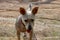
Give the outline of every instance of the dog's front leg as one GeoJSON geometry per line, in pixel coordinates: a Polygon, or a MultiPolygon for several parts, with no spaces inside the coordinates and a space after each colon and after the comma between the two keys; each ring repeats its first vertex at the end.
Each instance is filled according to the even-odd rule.
{"type": "Polygon", "coordinates": [[[25,31],[23,38],[25,40],[27,40],[27,36],[25,31]]]}
{"type": "Polygon", "coordinates": [[[29,35],[30,35],[30,39],[28,40],[32,40],[33,35],[33,31],[31,31],[29,35]]]}
{"type": "Polygon", "coordinates": [[[18,40],[20,40],[20,32],[17,31],[17,34],[18,40]]]}

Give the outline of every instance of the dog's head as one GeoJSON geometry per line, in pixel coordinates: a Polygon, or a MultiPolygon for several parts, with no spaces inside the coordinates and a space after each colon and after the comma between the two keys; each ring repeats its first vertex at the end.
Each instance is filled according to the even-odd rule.
{"type": "Polygon", "coordinates": [[[35,14],[37,14],[38,8],[39,7],[34,7],[33,10],[25,10],[24,8],[20,7],[20,13],[22,16],[22,21],[25,26],[27,30],[31,30],[34,25],[35,14]]]}

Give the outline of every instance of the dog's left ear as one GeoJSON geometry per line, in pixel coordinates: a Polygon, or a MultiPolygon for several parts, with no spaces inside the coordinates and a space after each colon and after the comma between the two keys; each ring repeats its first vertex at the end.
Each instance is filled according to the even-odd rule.
{"type": "Polygon", "coordinates": [[[26,14],[26,12],[24,8],[20,7],[20,12],[22,15],[26,14]]]}
{"type": "Polygon", "coordinates": [[[33,8],[32,13],[35,15],[37,13],[38,9],[38,7],[34,7],[36,8],[33,8]]]}

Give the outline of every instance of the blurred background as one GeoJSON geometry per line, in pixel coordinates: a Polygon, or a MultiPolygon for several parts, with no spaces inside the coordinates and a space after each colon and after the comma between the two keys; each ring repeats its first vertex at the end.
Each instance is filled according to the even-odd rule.
{"type": "Polygon", "coordinates": [[[24,7],[26,10],[27,8],[29,4],[29,3],[36,2],[37,5],[33,5],[32,7],[38,6],[39,8],[38,12],[36,16],[35,21],[34,31],[36,35],[37,40],[60,40],[60,0],[0,0],[0,40],[17,40],[16,35],[15,22],[17,17],[20,15],[19,10],[20,7],[24,7]]]}

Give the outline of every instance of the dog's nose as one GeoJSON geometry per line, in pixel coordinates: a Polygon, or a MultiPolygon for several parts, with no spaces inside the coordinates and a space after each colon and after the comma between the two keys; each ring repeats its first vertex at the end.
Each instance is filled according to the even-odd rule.
{"type": "Polygon", "coordinates": [[[31,30],[32,28],[32,26],[30,24],[28,27],[28,30],[31,30]]]}

